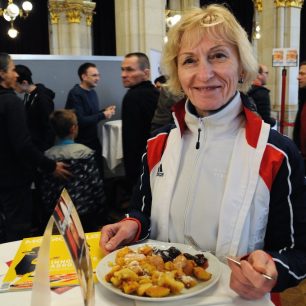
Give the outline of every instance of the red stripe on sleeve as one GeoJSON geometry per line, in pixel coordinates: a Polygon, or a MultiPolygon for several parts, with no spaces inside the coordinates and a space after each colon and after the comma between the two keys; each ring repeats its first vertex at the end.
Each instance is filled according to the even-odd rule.
{"type": "Polygon", "coordinates": [[[273,147],[268,145],[265,150],[261,163],[259,172],[266,185],[271,192],[271,187],[274,180],[280,168],[284,158],[284,155],[273,147]]]}

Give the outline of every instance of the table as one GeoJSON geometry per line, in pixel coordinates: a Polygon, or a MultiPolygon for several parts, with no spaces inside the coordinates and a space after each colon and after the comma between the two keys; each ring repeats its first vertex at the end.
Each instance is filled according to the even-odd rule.
{"type": "Polygon", "coordinates": [[[122,142],[122,120],[116,120],[110,121],[105,123],[102,128],[102,145],[103,149],[102,154],[105,159],[108,166],[110,170],[114,170],[122,161],[123,157],[122,142]]]}
{"type": "MultiPolygon", "coordinates": [[[[215,305],[242,306],[271,306],[275,305],[267,297],[257,301],[247,301],[241,298],[228,288],[228,284],[230,275],[230,269],[224,264],[222,264],[222,272],[221,277],[217,284],[204,293],[187,299],[185,301],[179,300],[172,302],[161,303],[165,306],[190,305],[189,306],[215,305]],[[211,297],[209,302],[209,297],[211,297]]],[[[161,304],[159,303],[136,301],[122,297],[108,291],[99,284],[95,284],[95,306],[156,306],[161,304]]],[[[57,294],[53,292],[51,296],[52,306],[82,306],[82,297],[80,289],[77,286],[61,294],[57,294]]],[[[31,290],[27,291],[11,292],[6,292],[0,293],[0,305],[11,306],[31,306],[31,290]]],[[[5,263],[13,258],[19,246],[20,241],[0,244],[0,284],[4,273],[5,273],[6,267],[5,263]]]]}

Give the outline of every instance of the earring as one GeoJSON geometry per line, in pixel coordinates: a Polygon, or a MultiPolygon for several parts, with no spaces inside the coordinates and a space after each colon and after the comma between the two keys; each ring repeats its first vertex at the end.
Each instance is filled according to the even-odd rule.
{"type": "Polygon", "coordinates": [[[244,82],[243,76],[240,76],[239,80],[238,81],[239,84],[243,84],[244,82]]]}

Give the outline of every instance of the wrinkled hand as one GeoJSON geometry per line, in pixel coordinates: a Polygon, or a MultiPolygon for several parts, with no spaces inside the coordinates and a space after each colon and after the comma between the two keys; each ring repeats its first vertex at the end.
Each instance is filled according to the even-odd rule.
{"type": "Polygon", "coordinates": [[[271,292],[272,288],[275,286],[278,273],[274,262],[270,255],[265,252],[261,250],[256,250],[250,254],[247,260],[241,260],[241,267],[231,261],[227,261],[232,271],[230,281],[230,288],[242,297],[250,300],[262,298],[266,293],[271,292]],[[263,277],[262,272],[273,277],[276,280],[269,280],[263,277]]]}
{"type": "Polygon", "coordinates": [[[109,119],[114,115],[115,115],[116,107],[115,105],[110,105],[112,106],[108,106],[104,111],[105,112],[103,112],[106,118],[109,119]]]}
{"type": "Polygon", "coordinates": [[[53,173],[54,176],[61,178],[66,180],[72,175],[68,169],[69,169],[69,165],[66,164],[62,162],[56,162],[56,167],[54,172],[53,173]]]}
{"type": "Polygon", "coordinates": [[[132,242],[134,240],[138,230],[138,225],[136,221],[130,220],[126,220],[124,221],[107,225],[102,228],[101,232],[101,236],[99,244],[102,251],[106,254],[114,250],[119,246],[132,242]]]}

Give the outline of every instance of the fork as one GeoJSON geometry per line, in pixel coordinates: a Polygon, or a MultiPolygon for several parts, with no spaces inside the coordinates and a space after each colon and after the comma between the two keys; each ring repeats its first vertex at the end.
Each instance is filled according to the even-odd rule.
{"type": "Polygon", "coordinates": [[[213,254],[214,254],[214,252],[210,250],[203,250],[199,245],[193,238],[192,236],[186,235],[184,236],[186,240],[187,240],[189,245],[190,245],[196,250],[200,252],[207,252],[213,254]]]}
{"type": "MultiPolygon", "coordinates": [[[[241,266],[241,262],[236,259],[233,258],[229,256],[226,256],[226,259],[235,263],[239,266],[241,266]]],[[[261,273],[261,275],[265,278],[269,280],[275,280],[275,278],[271,276],[264,273],[261,273]]]]}

